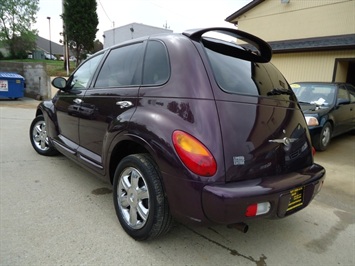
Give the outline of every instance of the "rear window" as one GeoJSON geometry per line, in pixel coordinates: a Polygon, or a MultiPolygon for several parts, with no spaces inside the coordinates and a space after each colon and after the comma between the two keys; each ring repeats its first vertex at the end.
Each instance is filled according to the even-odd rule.
{"type": "MultiPolygon", "coordinates": [[[[220,88],[227,93],[252,95],[259,96],[265,96],[285,94],[290,94],[291,90],[287,82],[281,73],[270,63],[256,63],[238,58],[222,54],[205,47],[206,52],[213,70],[215,79],[220,88]],[[273,93],[274,89],[282,93],[273,93]]],[[[236,47],[236,49],[243,49],[236,47]]]]}

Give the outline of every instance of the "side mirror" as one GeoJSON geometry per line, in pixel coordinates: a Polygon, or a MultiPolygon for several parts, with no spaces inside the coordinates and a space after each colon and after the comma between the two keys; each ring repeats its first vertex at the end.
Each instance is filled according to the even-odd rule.
{"type": "Polygon", "coordinates": [[[64,90],[66,90],[66,86],[67,82],[65,78],[61,77],[57,77],[53,79],[52,84],[54,87],[60,90],[66,91],[64,90]]]}

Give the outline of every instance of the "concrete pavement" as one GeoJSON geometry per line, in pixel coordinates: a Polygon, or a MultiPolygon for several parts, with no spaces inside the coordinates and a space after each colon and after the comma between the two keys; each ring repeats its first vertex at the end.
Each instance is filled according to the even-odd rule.
{"type": "Polygon", "coordinates": [[[305,210],[282,220],[264,220],[250,222],[247,235],[223,226],[207,227],[194,227],[177,224],[169,234],[152,242],[137,242],[128,237],[120,226],[113,207],[111,186],[102,181],[63,156],[45,157],[38,155],[31,146],[28,135],[29,127],[35,113],[35,106],[40,102],[30,99],[20,99],[16,102],[0,101],[0,265],[171,265],[355,265],[355,169],[355,136],[350,134],[334,139],[328,151],[316,154],[315,160],[327,169],[327,178],[322,191],[305,210]]]}

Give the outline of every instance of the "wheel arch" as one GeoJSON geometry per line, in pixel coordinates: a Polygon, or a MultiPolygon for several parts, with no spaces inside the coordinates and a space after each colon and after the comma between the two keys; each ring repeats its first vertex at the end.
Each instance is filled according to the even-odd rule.
{"type": "Polygon", "coordinates": [[[125,157],[132,154],[143,153],[144,153],[148,154],[152,156],[154,161],[156,162],[153,150],[147,142],[136,136],[125,136],[127,137],[118,142],[112,147],[112,151],[110,152],[109,167],[109,179],[111,184],[113,184],[113,180],[115,171],[120,161],[125,157]]]}
{"type": "Polygon", "coordinates": [[[327,123],[331,124],[330,125],[333,132],[334,125],[335,121],[334,123],[334,118],[328,114],[328,115],[322,117],[321,121],[320,122],[320,126],[323,127],[325,127],[323,126],[327,123]]]}
{"type": "Polygon", "coordinates": [[[327,122],[329,122],[331,126],[332,132],[334,128],[334,121],[332,119],[328,119],[327,122]]]}
{"type": "Polygon", "coordinates": [[[38,108],[36,111],[35,117],[42,115],[43,115],[43,113],[42,109],[38,108]]]}
{"type": "Polygon", "coordinates": [[[331,135],[333,135],[334,129],[333,131],[334,127],[334,122],[329,116],[328,119],[324,122],[322,126],[324,127],[327,123],[329,123],[331,128],[331,135]]]}

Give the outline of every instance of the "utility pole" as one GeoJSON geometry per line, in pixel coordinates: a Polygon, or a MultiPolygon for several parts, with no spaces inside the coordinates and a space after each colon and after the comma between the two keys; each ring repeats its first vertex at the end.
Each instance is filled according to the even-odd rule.
{"type": "Polygon", "coordinates": [[[168,26],[167,22],[167,20],[163,26],[163,28],[168,29],[170,29],[170,26],[168,26]]]}
{"type": "MultiPolygon", "coordinates": [[[[66,71],[68,77],[69,75],[69,68],[70,70],[69,59],[68,43],[68,39],[67,36],[65,22],[63,18],[63,33],[62,31],[63,40],[64,64],[64,68],[66,71]]],[[[64,4],[64,0],[62,0],[62,14],[64,13],[65,9],[64,4]]]]}
{"type": "Polygon", "coordinates": [[[49,44],[50,54],[50,58],[48,59],[52,60],[52,53],[51,38],[51,28],[50,21],[51,17],[48,16],[47,18],[49,22],[49,44]]]}
{"type": "Polygon", "coordinates": [[[112,28],[113,32],[113,45],[115,45],[115,23],[116,22],[112,21],[113,25],[113,30],[112,28]]]}

